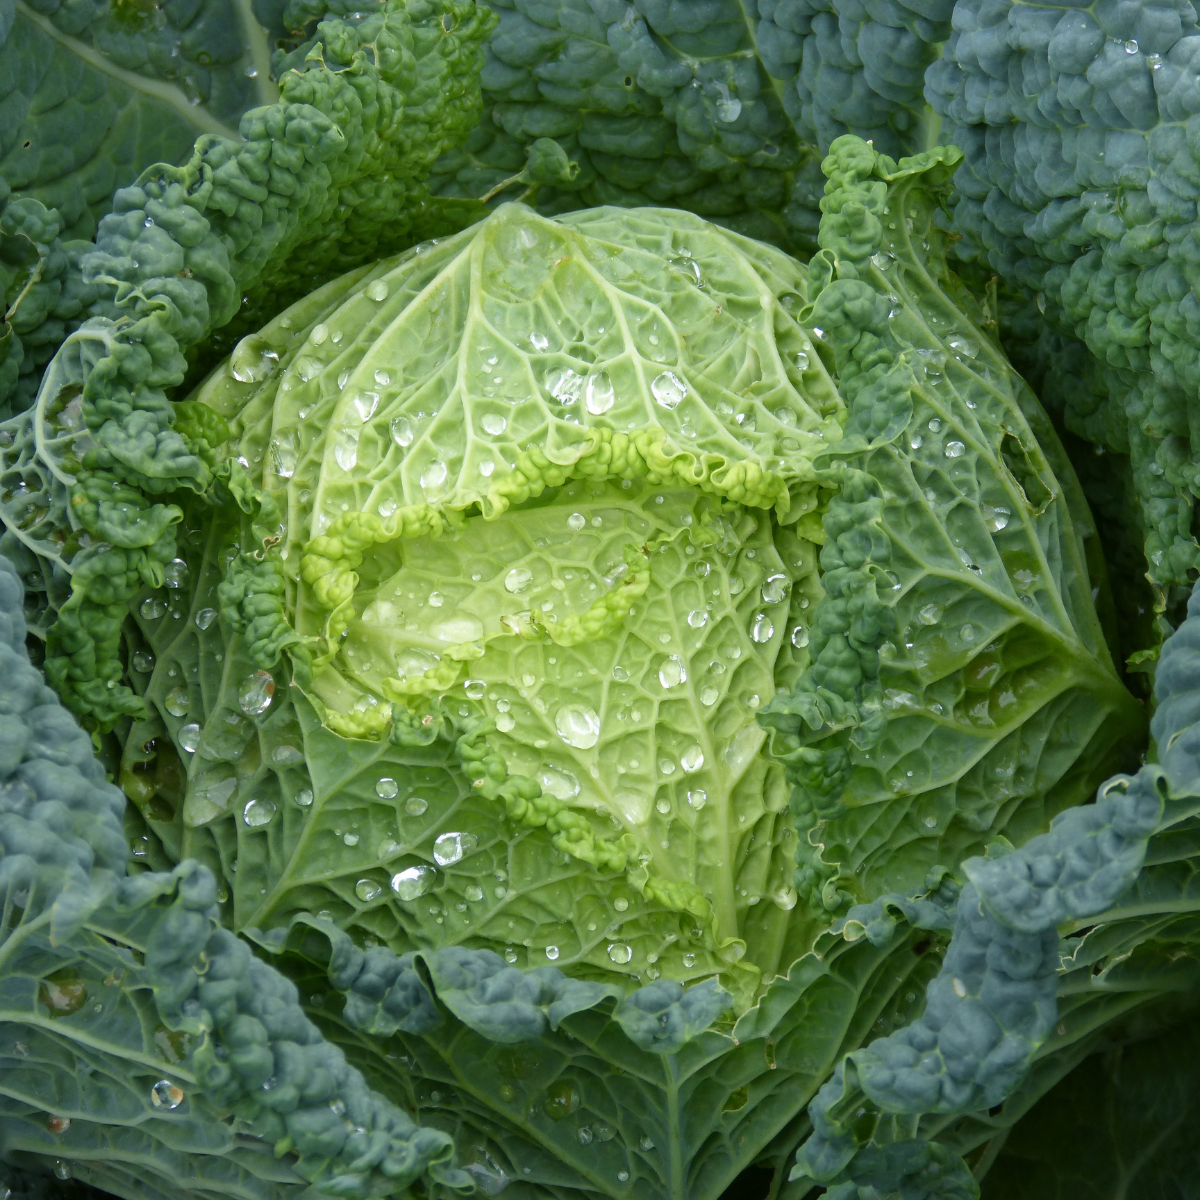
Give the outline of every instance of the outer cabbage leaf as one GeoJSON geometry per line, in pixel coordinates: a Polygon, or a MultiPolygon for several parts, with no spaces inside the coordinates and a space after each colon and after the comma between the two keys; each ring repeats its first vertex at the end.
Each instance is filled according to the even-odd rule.
{"type": "Polygon", "coordinates": [[[143,1198],[179,1195],[279,1197],[318,1193],[389,1194],[424,1174],[454,1188],[468,1182],[453,1166],[450,1138],[412,1123],[408,1116],[368,1089],[362,1077],[301,1013],[295,988],[216,922],[215,879],[193,861],[163,873],[134,870],[122,829],[123,796],[105,778],[88,739],[27,658],[19,581],[9,561],[0,559],[0,1026],[0,1156],[19,1167],[76,1176],[120,1195],[143,1198]]]}
{"type": "Polygon", "coordinates": [[[1093,589],[1105,587],[1091,522],[1071,468],[1047,419],[982,326],[984,316],[944,264],[944,239],[931,222],[958,154],[952,148],[896,163],[848,136],[836,142],[824,166],[829,176],[819,252],[810,265],[812,303],[803,320],[822,330],[835,352],[838,382],[850,405],[845,438],[819,459],[843,484],[824,518],[823,597],[814,620],[810,667],[794,689],[772,702],[762,719],[782,734],[776,745],[796,785],[792,803],[801,830],[798,888],[833,912],[848,901],[917,888],[931,866],[958,863],[999,836],[1022,843],[1064,807],[1084,801],[1101,779],[1137,752],[1143,718],[1115,674],[1093,603],[1093,589]]]}
{"type": "Polygon", "coordinates": [[[807,460],[839,431],[840,402],[813,346],[790,315],[803,276],[785,255],[673,213],[601,211],[550,222],[514,205],[469,232],[322,291],[245,341],[195,396],[233,429],[232,450],[256,471],[285,518],[275,608],[266,605],[268,559],[256,564],[240,524],[203,519],[185,557],[193,573],[174,604],[146,595],[137,610],[154,669],[142,686],[158,711],[126,743],[127,784],[174,855],[199,855],[228,881],[235,927],[271,927],[306,909],[370,931],[397,951],[452,944],[489,945],[522,964],[582,965],[587,973],[695,978],[733,970],[743,1007],[759,976],[787,968],[818,930],[795,906],[781,770],[762,757],[754,712],[804,662],[805,614],[815,603],[816,486],[807,460]],[[156,748],[142,748],[165,729],[186,758],[187,785],[159,784],[156,748]],[[294,626],[293,669],[278,664],[277,634],[294,626]],[[258,668],[274,691],[243,698],[258,668]]]}
{"type": "Polygon", "coordinates": [[[1153,1200],[1190,1195],[1200,1164],[1189,1118],[1196,1110],[1196,1075],[1197,1031],[1191,1021],[1148,1042],[1114,1047],[1086,1061],[1040,1101],[1013,1130],[983,1182],[984,1200],[1048,1200],[1085,1195],[1102,1200],[1133,1195],[1153,1200]]]}
{"type": "MultiPolygon", "coordinates": [[[[492,22],[469,2],[398,1],[347,21],[329,19],[320,25],[322,48],[284,75],[279,102],[248,111],[239,124],[240,141],[213,134],[201,136],[184,167],[156,163],[120,194],[80,267],[93,294],[87,318],[58,351],[73,365],[49,378],[42,410],[55,415],[82,387],[81,423],[92,446],[79,465],[5,461],[11,492],[0,500],[25,499],[27,468],[41,487],[47,469],[59,478],[50,508],[61,514],[70,492],[72,517],[88,538],[71,560],[71,593],[48,630],[46,667],[69,706],[104,730],[141,708],[120,682],[119,633],[128,600],[143,580],[157,583],[172,556],[178,508],[152,498],[183,489],[218,505],[230,500],[267,522],[270,516],[236,462],[214,472],[213,451],[221,432],[197,410],[176,410],[164,390],[182,383],[189,365],[185,352],[260,303],[273,308],[285,296],[310,287],[363,259],[389,238],[389,249],[408,242],[422,210],[423,179],[436,156],[462,134],[477,109],[478,44],[492,22]],[[77,370],[81,342],[104,350],[77,370]]],[[[14,434],[18,454],[50,454],[50,448],[14,434]]],[[[19,501],[5,523],[21,524],[26,506],[19,501]]]]}

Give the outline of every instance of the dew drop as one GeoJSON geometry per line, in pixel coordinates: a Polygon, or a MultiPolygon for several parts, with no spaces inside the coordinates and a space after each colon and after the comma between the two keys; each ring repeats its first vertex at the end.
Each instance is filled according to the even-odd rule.
{"type": "Polygon", "coordinates": [[[810,361],[808,353],[803,350],[798,350],[794,356],[794,361],[798,370],[803,371],[808,368],[810,361]]]}
{"type": "Polygon", "coordinates": [[[426,467],[420,477],[420,486],[428,492],[436,492],[446,483],[448,473],[446,465],[439,460],[435,460],[426,467]]]}
{"type": "Polygon", "coordinates": [[[414,432],[412,424],[409,418],[401,416],[393,419],[390,426],[392,439],[400,448],[406,448],[412,444],[414,437],[414,432]]]}
{"type": "Polygon", "coordinates": [[[802,625],[797,625],[792,629],[791,639],[792,645],[797,648],[804,648],[809,645],[810,637],[809,630],[802,625]]]}
{"type": "Polygon", "coordinates": [[[497,716],[495,724],[498,731],[504,733],[511,732],[515,726],[515,719],[511,713],[501,713],[497,716]]]}
{"type": "Polygon", "coordinates": [[[377,279],[367,286],[365,293],[368,299],[378,302],[386,300],[389,294],[389,288],[387,283],[381,279],[377,279]]]}
{"type": "Polygon", "coordinates": [[[217,618],[218,614],[216,609],[209,607],[198,609],[194,616],[194,623],[199,630],[205,631],[211,627],[217,618]]]}
{"type": "Polygon", "coordinates": [[[593,415],[601,415],[611,409],[614,403],[615,396],[613,385],[606,371],[601,371],[587,377],[584,393],[584,400],[587,411],[593,415]]]}
{"type": "Polygon", "coordinates": [[[275,680],[271,673],[265,670],[259,670],[245,677],[239,688],[239,708],[248,716],[262,715],[269,707],[275,691],[275,680]]]}
{"type": "Polygon", "coordinates": [[[499,436],[505,432],[507,425],[507,421],[505,417],[499,414],[491,413],[486,413],[482,418],[480,423],[485,432],[492,436],[499,436]]]}
{"type": "Polygon", "coordinates": [[[1006,528],[1011,516],[1010,510],[1003,507],[995,507],[985,504],[982,510],[986,525],[990,532],[999,532],[1006,528]]]}
{"type": "Polygon", "coordinates": [[[962,456],[966,448],[964,442],[953,440],[946,443],[944,451],[946,457],[955,458],[962,456]]]}
{"type": "Polygon", "coordinates": [[[391,383],[391,377],[389,371],[383,368],[374,370],[374,379],[376,384],[380,386],[385,386],[391,383]]]}
{"type": "Polygon", "coordinates": [[[751,628],[751,636],[754,642],[762,644],[770,641],[774,634],[775,630],[774,624],[768,615],[764,613],[759,613],[754,617],[751,628]]]}
{"type": "Polygon", "coordinates": [[[375,783],[375,791],[378,796],[383,799],[390,799],[397,796],[399,788],[395,779],[388,777],[382,777],[375,783]]]}
{"type": "Polygon", "coordinates": [[[600,718],[592,708],[582,704],[572,704],[560,708],[555,717],[555,727],[561,739],[567,744],[578,749],[591,749],[598,743],[601,727],[600,718]]]}
{"type": "Polygon", "coordinates": [[[299,791],[295,797],[296,805],[303,807],[308,807],[312,805],[314,797],[313,790],[305,788],[299,791]]]}
{"type": "Polygon", "coordinates": [[[534,332],[529,335],[529,339],[532,346],[539,351],[543,351],[547,349],[549,344],[548,339],[542,334],[534,332]]]}
{"type": "Polygon", "coordinates": [[[611,961],[616,964],[623,965],[629,963],[632,957],[632,951],[629,945],[622,943],[613,943],[608,946],[608,955],[611,961]]]}
{"type": "Polygon", "coordinates": [[[785,599],[789,586],[789,581],[787,576],[783,574],[773,574],[766,579],[762,585],[761,592],[763,602],[769,604],[779,603],[785,599]]]}
{"type": "Polygon", "coordinates": [[[169,691],[164,698],[164,706],[170,715],[181,718],[187,715],[189,708],[189,697],[187,687],[177,686],[169,691]]]}
{"type": "Polygon", "coordinates": [[[707,801],[707,792],[703,789],[692,789],[687,792],[687,799],[690,806],[697,811],[703,808],[707,801]]]}
{"type": "Polygon", "coordinates": [[[1139,42],[1135,39],[1129,39],[1124,44],[1124,49],[1126,53],[1132,55],[1137,53],[1139,49],[1139,42]]]}
{"type": "Polygon", "coordinates": [[[557,946],[551,945],[545,948],[545,957],[551,961],[556,961],[559,957],[559,949],[557,946]]]}
{"type": "Polygon", "coordinates": [[[705,756],[700,746],[694,744],[681,754],[680,765],[685,773],[694,773],[702,768],[705,762],[705,756]]]}
{"type": "Polygon", "coordinates": [[[528,586],[533,578],[532,573],[528,568],[520,567],[514,567],[507,572],[504,581],[505,588],[511,593],[518,593],[528,586]]]}
{"type": "Polygon", "coordinates": [[[148,673],[153,670],[155,662],[154,654],[144,651],[137,651],[131,657],[131,664],[134,670],[143,673],[148,673]]]}
{"type": "Polygon", "coordinates": [[[172,589],[176,589],[184,587],[188,581],[189,575],[189,568],[184,559],[176,557],[166,564],[163,571],[163,580],[166,587],[172,589]]]}
{"type": "Polygon", "coordinates": [[[678,655],[672,655],[665,659],[659,669],[658,676],[661,686],[665,689],[674,688],[687,680],[687,670],[682,658],[678,655]]]}
{"type": "Polygon", "coordinates": [[[567,525],[573,531],[581,531],[584,527],[586,523],[586,519],[583,514],[577,512],[571,514],[567,519],[567,525]]]}
{"type": "Polygon", "coordinates": [[[177,741],[181,748],[187,752],[192,753],[197,749],[201,739],[201,726],[196,723],[189,723],[180,728],[177,735],[177,741]]]}
{"type": "Polygon", "coordinates": [[[407,799],[404,805],[404,810],[406,814],[414,816],[421,816],[428,810],[428,802],[423,798],[414,796],[407,799]]]}
{"type": "Polygon", "coordinates": [[[154,1084],[151,1089],[151,1102],[155,1108],[171,1111],[179,1107],[185,1098],[185,1093],[176,1085],[165,1079],[154,1084]]]}
{"type": "Polygon", "coordinates": [[[672,371],[664,371],[651,382],[651,390],[657,403],[666,410],[674,410],[686,396],[688,391],[686,383],[672,371]]]}
{"type": "Polygon", "coordinates": [[[353,470],[357,463],[357,455],[360,430],[356,428],[344,427],[336,432],[334,438],[334,458],[340,468],[344,471],[349,472],[353,470]]]}
{"type": "Polygon", "coordinates": [[[937,623],[941,619],[943,611],[941,606],[935,603],[931,603],[923,607],[918,611],[917,616],[918,620],[923,624],[927,626],[931,626],[937,623]]]}
{"type": "Polygon", "coordinates": [[[391,889],[400,900],[412,901],[428,893],[434,886],[437,880],[437,870],[429,865],[419,865],[408,868],[393,875],[390,882],[391,889]]]}
{"type": "Polygon", "coordinates": [[[708,613],[703,610],[691,610],[687,617],[687,622],[690,627],[698,629],[704,627],[708,621],[708,613]]]}
{"type": "Polygon", "coordinates": [[[474,834],[459,832],[448,832],[439,836],[434,842],[433,855],[436,862],[443,867],[455,864],[474,851],[477,845],[477,839],[474,834]]]}
{"type": "Polygon", "coordinates": [[[702,704],[706,707],[710,707],[718,701],[719,697],[719,692],[717,688],[712,686],[705,686],[700,693],[700,699],[702,704]]]}
{"type": "Polygon", "coordinates": [[[376,881],[368,878],[363,878],[356,883],[355,894],[363,902],[371,902],[378,899],[383,894],[383,886],[376,881]]]}
{"type": "Polygon", "coordinates": [[[246,825],[253,828],[263,827],[270,823],[276,812],[276,807],[274,803],[268,800],[258,799],[253,799],[246,804],[243,811],[243,818],[246,825]]]}
{"type": "Polygon", "coordinates": [[[161,618],[166,611],[166,604],[160,599],[156,597],[149,597],[143,601],[139,608],[140,615],[147,620],[157,620],[161,618]]]}
{"type": "Polygon", "coordinates": [[[568,770],[553,766],[545,766],[538,775],[539,781],[546,792],[561,800],[570,800],[580,793],[580,783],[576,776],[568,770]]]}
{"type": "Polygon", "coordinates": [[[690,952],[683,955],[683,965],[687,968],[695,967],[696,955],[690,952]]]}

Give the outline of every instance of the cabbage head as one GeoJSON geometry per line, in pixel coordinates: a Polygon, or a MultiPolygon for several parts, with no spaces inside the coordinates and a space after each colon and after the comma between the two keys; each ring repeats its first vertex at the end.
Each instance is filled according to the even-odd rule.
{"type": "MultiPolygon", "coordinates": [[[[331,283],[240,344],[186,405],[227,426],[226,454],[244,464],[274,517],[202,520],[205,544],[186,554],[194,615],[157,665],[149,692],[186,768],[177,853],[207,859],[230,884],[237,926],[275,927],[297,911],[323,912],[400,950],[432,945],[491,947],[521,966],[553,964],[583,975],[691,979],[723,972],[744,996],[806,950],[817,928],[793,887],[794,847],[783,768],[765,757],[757,711],[806,667],[810,620],[821,593],[815,564],[824,496],[812,457],[839,438],[845,409],[812,336],[796,320],[807,293],[804,267],[780,252],[675,211],[600,209],[550,221],[511,203],[471,230],[331,283]],[[278,646],[290,642],[292,675],[276,664],[278,646]]],[[[138,727],[131,741],[140,747],[156,729],[138,727]]]]}

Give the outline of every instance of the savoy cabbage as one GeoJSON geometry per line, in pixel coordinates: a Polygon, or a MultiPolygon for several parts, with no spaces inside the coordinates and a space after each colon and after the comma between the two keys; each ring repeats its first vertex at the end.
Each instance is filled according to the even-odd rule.
{"type": "Polygon", "coordinates": [[[1187,1148],[1166,1138],[1149,1166],[1135,1150],[1168,1091],[1131,1121],[1119,1116],[1172,1073],[1158,1041],[1132,1049],[1128,1077],[1112,1057],[1187,1013],[1194,994],[1195,685],[1189,347],[1191,7],[798,2],[441,0],[164,4],[0,0],[0,269],[6,304],[0,336],[0,623],[0,1180],[12,1195],[417,1195],[772,1197],[998,1196],[1190,1186],[1187,1148]],[[1091,1088],[1112,1106],[1105,1154],[1046,1146],[1058,1104],[1084,1104],[1091,1088]]]}

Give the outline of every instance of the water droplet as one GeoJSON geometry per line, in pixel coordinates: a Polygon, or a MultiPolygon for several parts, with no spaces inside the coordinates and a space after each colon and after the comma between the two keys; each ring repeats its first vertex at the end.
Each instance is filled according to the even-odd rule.
{"type": "Polygon", "coordinates": [[[420,486],[428,492],[436,492],[446,483],[448,473],[446,465],[439,460],[435,460],[426,467],[420,477],[420,486]]]}
{"type": "Polygon", "coordinates": [[[1124,42],[1124,49],[1126,53],[1131,55],[1137,53],[1140,45],[1136,39],[1131,39],[1124,42]]]}
{"type": "Polygon", "coordinates": [[[492,413],[486,413],[482,418],[480,423],[485,432],[492,436],[499,436],[505,432],[507,425],[507,421],[505,417],[501,415],[492,413]]]}
{"type": "Polygon", "coordinates": [[[573,406],[584,394],[586,379],[570,368],[561,368],[548,371],[544,378],[544,384],[548,392],[564,406],[573,406]]]}
{"type": "Polygon", "coordinates": [[[707,792],[703,789],[692,789],[687,792],[687,799],[689,804],[693,809],[698,810],[702,809],[707,801],[707,792]]]}
{"type": "Polygon", "coordinates": [[[360,432],[358,428],[344,427],[337,431],[334,437],[334,458],[343,471],[349,472],[353,470],[357,463],[357,452],[360,432]]]}
{"type": "Polygon", "coordinates": [[[375,791],[378,796],[383,799],[390,799],[397,796],[399,788],[395,779],[388,777],[382,777],[375,783],[375,791]]]}
{"type": "Polygon", "coordinates": [[[963,455],[966,448],[964,442],[953,440],[946,443],[944,451],[946,457],[955,458],[963,455]]]}
{"type": "MultiPolygon", "coordinates": [[[[629,1171],[622,1169],[617,1172],[617,1180],[622,1183],[627,1182],[629,1178],[629,1171]]],[[[740,101],[736,103],[740,105],[740,101]]]]}
{"type": "Polygon", "coordinates": [[[374,371],[374,379],[377,385],[385,386],[391,383],[391,376],[388,370],[380,368],[374,371]]]}
{"type": "Polygon", "coordinates": [[[474,851],[477,845],[477,839],[474,834],[459,832],[448,832],[439,836],[434,842],[433,855],[436,862],[443,867],[455,864],[474,851]]]}
{"type": "Polygon", "coordinates": [[[483,897],[483,890],[478,884],[468,884],[464,890],[464,895],[467,901],[474,903],[482,901],[483,897]]]}
{"type": "Polygon", "coordinates": [[[941,619],[943,611],[941,606],[935,603],[931,603],[923,607],[918,611],[917,616],[918,620],[924,625],[931,626],[935,624],[941,619]]]}
{"type": "Polygon", "coordinates": [[[743,106],[741,100],[736,97],[729,96],[725,87],[726,94],[716,101],[715,108],[718,118],[722,122],[728,124],[736,121],[741,114],[743,106]]]}
{"type": "Polygon", "coordinates": [[[888,252],[884,251],[878,251],[871,256],[871,262],[879,271],[886,271],[894,264],[895,260],[894,256],[888,252]]]}
{"type": "Polygon", "coordinates": [[[278,353],[255,335],[244,339],[238,343],[230,357],[230,370],[235,380],[245,383],[260,382],[268,378],[278,366],[278,353]]]}
{"type": "Polygon", "coordinates": [[[658,768],[661,773],[666,776],[672,775],[677,767],[675,763],[671,758],[663,756],[658,762],[658,768]]]}
{"type": "Polygon", "coordinates": [[[529,569],[522,567],[514,567],[507,572],[504,581],[505,588],[511,593],[518,593],[529,585],[533,578],[532,573],[529,569]]]}
{"type": "Polygon", "coordinates": [[[153,670],[155,659],[152,653],[144,651],[137,651],[131,657],[131,664],[134,670],[143,673],[147,673],[153,670]]]}
{"type": "Polygon", "coordinates": [[[683,955],[683,965],[687,968],[695,967],[696,955],[690,952],[683,955]]]}
{"type": "Polygon", "coordinates": [[[423,798],[414,796],[407,799],[404,805],[404,810],[406,814],[414,816],[421,816],[428,810],[428,802],[423,798]]]}
{"type": "Polygon", "coordinates": [[[196,723],[190,723],[181,727],[177,735],[177,741],[181,748],[190,753],[196,751],[201,739],[201,726],[196,723]]]}
{"type": "Polygon", "coordinates": [[[299,791],[295,798],[296,804],[302,807],[308,807],[312,805],[314,797],[313,790],[305,788],[299,791]]]}
{"type": "Polygon", "coordinates": [[[177,686],[169,691],[164,698],[164,705],[168,713],[173,716],[182,718],[187,715],[189,708],[189,696],[187,688],[183,686],[177,686]]]}
{"type": "Polygon", "coordinates": [[[534,332],[529,335],[529,339],[532,346],[539,351],[543,351],[547,349],[549,343],[547,338],[542,334],[534,332]]]}
{"type": "Polygon", "coordinates": [[[387,283],[381,279],[377,279],[367,286],[365,293],[368,299],[378,302],[386,300],[389,294],[389,288],[387,283]]]}
{"type": "Polygon", "coordinates": [[[157,620],[161,618],[166,611],[166,603],[157,597],[149,597],[142,602],[139,609],[140,615],[147,620],[157,620]]]}
{"type": "Polygon", "coordinates": [[[197,628],[202,631],[209,629],[217,618],[218,614],[216,609],[209,607],[198,609],[194,616],[194,622],[197,628]]]}
{"type": "Polygon", "coordinates": [[[168,1080],[160,1080],[151,1087],[151,1100],[154,1107],[173,1111],[181,1105],[185,1097],[184,1091],[168,1080]]]}
{"type": "Polygon", "coordinates": [[[689,612],[687,619],[688,625],[693,628],[702,628],[707,624],[708,618],[708,613],[703,610],[693,610],[689,612]]]}
{"type": "Polygon", "coordinates": [[[551,961],[556,961],[559,957],[559,949],[557,946],[551,945],[545,948],[545,957],[551,961]]]}
{"type": "Polygon", "coordinates": [[[186,585],[189,575],[189,568],[184,559],[178,557],[173,559],[164,566],[163,579],[165,586],[172,589],[182,588],[186,585]]]}
{"type": "Polygon", "coordinates": [[[751,638],[758,644],[769,642],[774,635],[775,629],[773,622],[767,614],[759,613],[754,617],[751,627],[751,638]]]}
{"type": "Polygon", "coordinates": [[[941,420],[937,418],[933,418],[928,423],[927,427],[930,432],[936,433],[940,431],[942,426],[941,420]]]}
{"type": "Polygon", "coordinates": [[[686,667],[680,655],[671,655],[663,661],[659,669],[658,676],[661,686],[665,689],[671,689],[686,681],[688,677],[686,667]]]}
{"type": "Polygon", "coordinates": [[[567,524],[570,529],[574,531],[579,531],[583,529],[586,523],[586,518],[580,513],[572,513],[567,519],[567,524]]]}
{"type": "Polygon", "coordinates": [[[1011,516],[1010,510],[1003,507],[994,507],[985,503],[982,510],[986,525],[990,532],[999,532],[1006,528],[1011,516]]]}
{"type": "Polygon", "coordinates": [[[243,811],[243,818],[246,825],[255,828],[263,827],[270,823],[276,812],[276,807],[274,803],[268,800],[255,798],[246,804],[243,811]]]}
{"type": "Polygon", "coordinates": [[[352,402],[360,420],[365,423],[372,417],[377,409],[380,398],[378,393],[373,391],[366,391],[353,394],[352,402]]]}
{"type": "Polygon", "coordinates": [[[356,882],[355,893],[358,898],[365,902],[371,902],[379,898],[383,892],[383,887],[375,880],[364,878],[356,882]]]}
{"type": "Polygon", "coordinates": [[[961,640],[968,644],[973,643],[976,638],[976,632],[974,628],[971,624],[964,624],[959,631],[961,640]]]}
{"type": "Polygon", "coordinates": [[[808,646],[810,639],[809,630],[802,625],[797,625],[792,629],[791,639],[792,645],[797,648],[803,648],[808,646]]]}
{"type": "Polygon", "coordinates": [[[687,384],[677,375],[671,371],[664,371],[651,382],[651,390],[657,403],[666,410],[674,410],[688,393],[687,384]]]}
{"type": "Polygon", "coordinates": [[[764,603],[773,604],[783,601],[787,595],[790,581],[785,574],[773,574],[766,579],[762,585],[761,594],[764,603]]]}
{"type": "Polygon", "coordinates": [[[601,727],[600,718],[592,708],[582,704],[574,704],[561,707],[555,717],[555,727],[560,737],[566,744],[579,749],[591,749],[598,743],[601,727]]]}
{"type": "Polygon", "coordinates": [[[545,766],[541,771],[538,777],[543,789],[548,793],[561,800],[570,800],[579,794],[580,790],[579,781],[573,773],[565,769],[552,766],[545,766]]]}
{"type": "Polygon", "coordinates": [[[498,731],[504,733],[511,732],[515,725],[515,718],[509,713],[501,713],[497,716],[495,724],[498,731]]]}
{"type": "Polygon", "coordinates": [[[705,758],[703,751],[699,745],[694,744],[681,754],[680,765],[685,773],[693,773],[699,770],[704,766],[705,758]]]}
{"type": "Polygon", "coordinates": [[[399,872],[392,876],[390,886],[398,898],[405,901],[412,901],[428,893],[435,885],[437,878],[437,869],[427,865],[418,865],[399,872]]]}
{"type": "Polygon", "coordinates": [[[444,598],[440,592],[435,590],[430,592],[428,599],[428,603],[431,607],[438,608],[442,607],[444,603],[444,598]]]}
{"type": "Polygon", "coordinates": [[[615,396],[614,389],[607,372],[601,371],[587,377],[584,394],[585,408],[593,415],[601,415],[613,407],[615,396]]]}
{"type": "Polygon", "coordinates": [[[393,419],[390,426],[392,438],[399,447],[406,448],[413,442],[414,436],[413,426],[409,418],[401,416],[393,419]]]}
{"type": "Polygon", "coordinates": [[[239,691],[239,705],[243,713],[249,716],[261,715],[269,708],[275,691],[275,680],[271,673],[265,670],[259,670],[247,676],[242,682],[239,691]]]}
{"type": "Polygon", "coordinates": [[[586,1126],[581,1126],[576,1133],[580,1144],[585,1146],[592,1143],[594,1135],[590,1127],[586,1126]]]}
{"type": "Polygon", "coordinates": [[[612,675],[613,679],[622,682],[628,681],[630,677],[628,670],[619,664],[612,668],[612,675]]]}
{"type": "Polygon", "coordinates": [[[61,1159],[55,1159],[53,1167],[53,1172],[56,1178],[64,1181],[72,1178],[72,1172],[69,1163],[61,1159]]]}
{"type": "Polygon", "coordinates": [[[700,698],[701,702],[704,706],[709,707],[716,703],[719,698],[719,692],[717,688],[712,686],[705,686],[700,693],[700,698]]]}
{"type": "Polygon", "coordinates": [[[608,946],[608,955],[611,961],[619,965],[627,964],[632,959],[632,952],[631,947],[623,943],[613,943],[608,946]]]}
{"type": "Polygon", "coordinates": [[[923,437],[919,434],[913,434],[910,439],[909,443],[911,448],[914,450],[919,450],[923,443],[923,437]]]}

